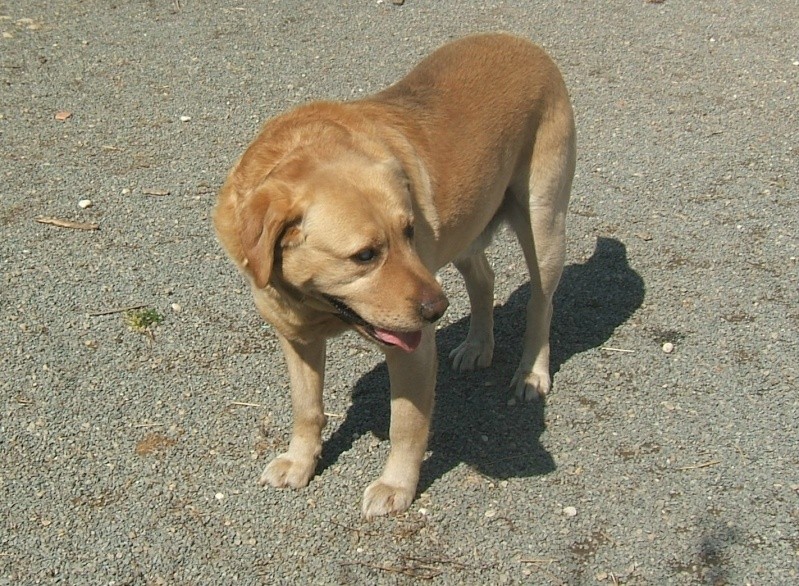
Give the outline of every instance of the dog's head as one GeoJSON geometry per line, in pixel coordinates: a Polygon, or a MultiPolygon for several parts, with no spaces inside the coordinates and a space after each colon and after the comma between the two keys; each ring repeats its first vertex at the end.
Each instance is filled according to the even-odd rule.
{"type": "Polygon", "coordinates": [[[268,285],[291,290],[316,310],[330,312],[376,342],[412,351],[419,344],[422,328],[440,318],[449,304],[434,276],[425,268],[416,251],[414,239],[415,214],[407,178],[399,162],[393,159],[379,159],[347,149],[333,156],[321,156],[316,151],[300,148],[278,164],[260,184],[239,200],[235,215],[243,268],[257,289],[268,285]]]}

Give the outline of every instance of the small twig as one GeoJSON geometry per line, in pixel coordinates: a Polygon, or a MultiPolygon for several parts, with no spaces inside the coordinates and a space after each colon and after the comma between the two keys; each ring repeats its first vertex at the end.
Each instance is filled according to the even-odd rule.
{"type": "Polygon", "coordinates": [[[146,306],[146,304],[141,304],[137,305],[129,306],[91,312],[88,312],[87,315],[91,317],[103,316],[108,315],[139,309],[146,306]]]}
{"type": "Polygon", "coordinates": [[[490,522],[499,521],[504,521],[508,526],[511,531],[515,531],[515,526],[513,522],[510,518],[503,516],[497,516],[490,520],[490,522]]]}
{"type": "Polygon", "coordinates": [[[422,558],[407,555],[401,556],[406,561],[419,563],[418,567],[427,569],[438,570],[430,564],[449,565],[459,570],[485,570],[494,567],[494,564],[474,565],[467,564],[453,559],[429,558],[422,558]]]}
{"type": "Polygon", "coordinates": [[[16,397],[16,402],[23,405],[28,405],[35,404],[33,400],[22,397],[16,397]]]}
{"type": "Polygon", "coordinates": [[[363,567],[369,568],[386,572],[404,575],[414,578],[429,580],[441,575],[442,571],[434,568],[417,567],[402,567],[388,566],[363,562],[343,562],[342,565],[359,565],[363,567]]]}
{"type": "Polygon", "coordinates": [[[78,222],[51,217],[40,216],[35,218],[36,221],[43,224],[53,225],[58,227],[90,231],[99,229],[99,224],[88,222],[78,222]]]}
{"type": "Polygon", "coordinates": [[[263,407],[263,405],[262,404],[243,402],[237,401],[233,401],[229,404],[232,406],[254,407],[263,407]]]}
{"type": "Polygon", "coordinates": [[[459,569],[466,569],[468,566],[459,562],[454,560],[434,559],[421,558],[407,555],[401,557],[406,561],[419,563],[418,567],[434,569],[429,564],[447,564],[452,565],[459,569]]]}
{"type": "Polygon", "coordinates": [[[144,423],[140,424],[134,424],[133,427],[137,429],[144,428],[149,428],[154,427],[161,426],[165,425],[162,423],[144,423]]]}
{"type": "Polygon", "coordinates": [[[536,558],[531,558],[529,561],[524,559],[520,560],[520,563],[530,563],[538,565],[538,571],[542,572],[550,577],[554,582],[560,586],[567,586],[566,582],[562,580],[552,572],[548,570],[545,566],[557,561],[556,559],[536,558]]]}
{"type": "Polygon", "coordinates": [[[635,353],[635,351],[633,350],[623,349],[611,347],[604,346],[600,348],[600,349],[608,351],[612,351],[624,353],[635,353]]]}
{"type": "Polygon", "coordinates": [[[553,558],[524,558],[519,560],[518,559],[519,563],[530,564],[543,564],[548,565],[556,562],[558,560],[553,558]]]}
{"type": "Polygon", "coordinates": [[[142,189],[142,194],[146,195],[155,196],[165,196],[170,194],[170,191],[166,190],[144,189],[142,189]]]}
{"type": "Polygon", "coordinates": [[[748,459],[748,457],[744,451],[742,449],[738,443],[736,443],[735,446],[736,451],[738,452],[741,457],[748,459]]]}
{"type": "Polygon", "coordinates": [[[324,412],[324,415],[328,417],[335,418],[342,418],[345,416],[342,414],[335,413],[329,412],[324,412]]]}
{"type": "Polygon", "coordinates": [[[713,466],[721,463],[719,460],[712,461],[691,465],[675,468],[679,471],[684,471],[704,468],[713,466]]]}

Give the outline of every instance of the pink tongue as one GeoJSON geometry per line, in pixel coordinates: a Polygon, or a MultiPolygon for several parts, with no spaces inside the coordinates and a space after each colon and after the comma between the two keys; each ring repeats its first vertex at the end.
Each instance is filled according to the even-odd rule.
{"type": "Polygon", "coordinates": [[[378,339],[387,344],[397,346],[407,352],[412,352],[417,348],[421,340],[422,335],[422,331],[410,332],[397,332],[375,328],[375,334],[378,339]]]}

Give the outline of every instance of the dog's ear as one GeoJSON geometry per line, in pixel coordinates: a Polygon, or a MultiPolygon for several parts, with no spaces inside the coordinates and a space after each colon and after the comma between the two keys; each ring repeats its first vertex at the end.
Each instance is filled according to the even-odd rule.
{"type": "Polygon", "coordinates": [[[410,189],[410,179],[401,161],[395,157],[391,157],[380,162],[380,163],[398,183],[407,188],[410,189]]]}
{"type": "Polygon", "coordinates": [[[246,262],[246,269],[250,272],[257,287],[262,289],[268,283],[273,271],[277,247],[294,243],[300,237],[299,229],[296,225],[301,216],[290,198],[279,192],[271,193],[264,189],[260,189],[250,195],[240,211],[240,238],[246,262]]]}

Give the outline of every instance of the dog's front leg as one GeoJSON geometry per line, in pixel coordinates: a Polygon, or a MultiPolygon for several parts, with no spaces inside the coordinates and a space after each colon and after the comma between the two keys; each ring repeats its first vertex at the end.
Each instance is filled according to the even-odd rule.
{"type": "Polygon", "coordinates": [[[299,488],[306,486],[313,475],[321,452],[321,432],[326,423],[323,407],[322,396],[324,377],[326,340],[320,339],[307,344],[296,343],[279,336],[289,372],[293,417],[293,431],[288,450],[276,458],[266,467],[259,480],[262,485],[268,484],[280,488],[288,487],[299,488]]]}
{"type": "Polygon", "coordinates": [[[390,451],[382,476],[365,490],[362,507],[363,515],[368,519],[383,515],[403,512],[409,507],[415,495],[422,460],[426,451],[435,391],[437,364],[434,326],[429,326],[423,332],[422,342],[413,353],[406,353],[398,349],[390,349],[386,353],[391,389],[390,451]]]}

